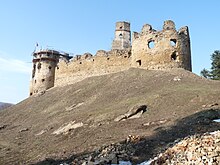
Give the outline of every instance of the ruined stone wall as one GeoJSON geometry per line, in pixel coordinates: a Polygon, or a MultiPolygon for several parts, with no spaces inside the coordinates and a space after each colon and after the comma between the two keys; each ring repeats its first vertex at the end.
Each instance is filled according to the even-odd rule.
{"type": "Polygon", "coordinates": [[[39,91],[48,89],[54,86],[62,86],[80,81],[88,77],[102,75],[126,70],[132,67],[135,67],[147,69],[161,69],[182,68],[192,71],[191,61],[190,41],[188,27],[183,27],[177,31],[173,21],[168,20],[164,22],[163,28],[160,32],[155,30],[148,24],[144,25],[140,33],[134,32],[132,46],[130,44],[131,39],[130,34],[130,23],[126,22],[116,22],[115,38],[113,42],[111,51],[99,50],[94,57],[91,53],[86,53],[83,55],[77,55],[69,61],[69,58],[62,54],[59,54],[55,57],[48,56],[48,59],[43,60],[37,56],[40,61],[34,61],[35,73],[31,83],[31,93],[36,93],[39,91]],[[41,69],[36,70],[36,67],[40,62],[42,65],[41,69]],[[50,58],[55,59],[55,62],[50,58]],[[56,62],[59,59],[59,63],[56,62]],[[49,70],[48,68],[52,66],[49,70]]]}
{"type": "Polygon", "coordinates": [[[67,62],[63,61],[59,62],[55,75],[55,86],[62,86],[67,84],[71,84],[82,80],[85,78],[93,76],[97,76],[121,71],[128,69],[130,66],[131,50],[129,49],[125,49],[123,50],[112,50],[107,52],[103,50],[99,50],[94,57],[92,54],[86,53],[83,55],[78,55],[73,58],[70,62],[67,62]]]}
{"type": "Polygon", "coordinates": [[[132,58],[131,65],[134,67],[140,67],[148,69],[158,69],[179,68],[183,68],[192,71],[191,65],[190,40],[189,38],[188,27],[184,27],[177,31],[176,31],[174,22],[169,20],[164,22],[163,30],[159,31],[152,29],[151,25],[147,24],[143,26],[141,33],[133,32],[132,53],[132,58]]]}
{"type": "Polygon", "coordinates": [[[115,35],[115,37],[112,43],[112,50],[117,49],[117,50],[121,50],[126,49],[131,47],[131,40],[130,23],[128,22],[124,22],[124,21],[122,22],[116,22],[115,35]]]}

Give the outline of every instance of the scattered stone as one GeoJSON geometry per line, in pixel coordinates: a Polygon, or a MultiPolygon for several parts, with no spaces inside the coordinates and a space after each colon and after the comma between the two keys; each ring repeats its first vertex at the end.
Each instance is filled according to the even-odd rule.
{"type": "Polygon", "coordinates": [[[163,120],[154,121],[152,122],[144,123],[143,126],[157,125],[166,123],[168,120],[167,119],[163,119],[163,120]]]}
{"type": "Polygon", "coordinates": [[[48,131],[46,130],[41,130],[40,132],[35,135],[38,136],[39,136],[45,133],[46,132],[48,131]]]}
{"type": "Polygon", "coordinates": [[[216,131],[211,133],[206,133],[202,135],[196,135],[188,137],[179,142],[175,145],[173,147],[169,148],[163,153],[156,157],[151,163],[152,165],[157,164],[209,164],[216,165],[220,164],[220,139],[220,131],[216,131]]]}
{"type": "Polygon", "coordinates": [[[0,130],[4,129],[8,126],[6,125],[2,125],[1,127],[0,125],[0,130]]]}
{"type": "Polygon", "coordinates": [[[127,143],[132,142],[136,142],[140,141],[140,136],[136,135],[138,136],[134,135],[128,135],[127,139],[126,140],[127,143]]]}
{"type": "Polygon", "coordinates": [[[66,107],[65,110],[68,111],[72,111],[74,109],[79,107],[84,104],[83,101],[82,103],[74,104],[69,107],[66,107]]]}
{"type": "Polygon", "coordinates": [[[173,81],[181,81],[181,77],[177,76],[173,78],[173,81]]]}
{"type": "Polygon", "coordinates": [[[29,128],[24,128],[18,131],[21,132],[19,133],[29,131],[29,128]]]}
{"type": "Polygon", "coordinates": [[[214,106],[218,106],[220,104],[216,103],[211,103],[213,104],[202,105],[203,108],[210,108],[214,106]]]}
{"type": "Polygon", "coordinates": [[[53,132],[52,134],[57,134],[55,135],[63,134],[67,134],[72,130],[83,126],[83,123],[81,122],[79,123],[75,123],[75,121],[71,121],[71,122],[67,124],[63,124],[65,125],[61,127],[53,132]]]}

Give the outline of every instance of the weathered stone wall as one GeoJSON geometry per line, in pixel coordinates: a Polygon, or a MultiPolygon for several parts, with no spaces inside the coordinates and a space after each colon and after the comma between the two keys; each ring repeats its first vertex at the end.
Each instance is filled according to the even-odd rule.
{"type": "Polygon", "coordinates": [[[83,55],[78,55],[71,60],[70,62],[66,63],[65,61],[61,61],[58,65],[55,75],[55,86],[62,86],[68,84],[69,84],[80,81],[85,78],[93,76],[97,76],[116,72],[122,71],[127,69],[130,68],[130,62],[131,50],[130,49],[126,49],[122,50],[112,50],[107,52],[103,50],[99,50],[94,57],[92,54],[86,53],[83,55]]]}
{"type": "Polygon", "coordinates": [[[132,51],[132,67],[140,67],[148,69],[158,69],[179,68],[183,68],[192,71],[191,65],[190,42],[188,31],[188,28],[186,27],[181,28],[179,31],[176,31],[174,22],[170,21],[164,21],[163,31],[157,31],[152,29],[151,25],[145,24],[142,29],[141,33],[136,33],[138,32],[133,33],[132,51]]]}
{"type": "Polygon", "coordinates": [[[112,50],[110,51],[99,50],[94,57],[91,53],[86,53],[83,55],[77,55],[71,60],[60,54],[57,56],[48,56],[43,62],[41,57],[37,56],[37,58],[42,60],[33,61],[35,69],[30,88],[31,93],[36,93],[40,91],[48,89],[54,86],[62,86],[80,81],[87,77],[96,76],[122,71],[133,67],[137,67],[147,69],[160,69],[183,68],[192,71],[191,62],[190,40],[189,36],[188,27],[183,27],[177,31],[173,21],[168,20],[164,22],[163,28],[160,32],[155,30],[148,24],[144,25],[140,33],[134,32],[132,46],[130,44],[131,39],[130,32],[130,23],[126,22],[116,22],[115,38],[112,44],[112,50]],[[36,67],[40,62],[42,66],[41,69],[36,69],[36,67]],[[55,62],[51,59],[59,60],[59,63],[55,62]]]}

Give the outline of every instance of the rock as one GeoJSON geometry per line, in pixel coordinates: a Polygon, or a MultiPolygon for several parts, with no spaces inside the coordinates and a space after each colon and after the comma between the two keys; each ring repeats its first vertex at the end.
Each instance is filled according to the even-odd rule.
{"type": "Polygon", "coordinates": [[[154,121],[145,123],[142,125],[144,126],[157,125],[166,123],[168,120],[167,119],[163,119],[163,120],[154,121]]]}
{"type": "Polygon", "coordinates": [[[214,106],[218,106],[218,103],[211,103],[213,104],[202,105],[203,108],[210,108],[214,106]]]}
{"type": "Polygon", "coordinates": [[[52,134],[58,135],[61,134],[67,134],[72,130],[83,126],[83,123],[82,122],[78,123],[75,123],[75,121],[71,121],[70,123],[66,124],[65,125],[60,127],[59,129],[55,130],[52,134]]]}
{"type": "Polygon", "coordinates": [[[22,132],[25,132],[29,130],[29,128],[24,128],[18,131],[21,133],[22,132]]]}
{"type": "Polygon", "coordinates": [[[46,130],[41,130],[40,132],[35,135],[38,136],[39,136],[45,133],[46,132],[48,131],[46,130]]]}
{"type": "Polygon", "coordinates": [[[4,129],[8,126],[6,125],[2,125],[1,127],[0,125],[0,130],[4,129]]]}
{"type": "Polygon", "coordinates": [[[113,120],[117,122],[123,120],[123,119],[127,119],[128,118],[124,115],[121,115],[119,116],[113,120]]]}
{"type": "Polygon", "coordinates": [[[114,121],[118,122],[119,121],[126,120],[124,119],[129,119],[140,118],[143,113],[146,112],[147,106],[145,105],[138,105],[140,106],[135,106],[133,107],[127,112],[123,115],[121,115],[114,119],[114,121]]]}
{"type": "Polygon", "coordinates": [[[158,156],[152,163],[153,164],[211,164],[220,164],[220,153],[220,143],[218,140],[220,137],[220,131],[214,131],[216,132],[201,134],[203,135],[195,135],[184,139],[172,147],[168,149],[163,153],[158,156]]]}
{"type": "Polygon", "coordinates": [[[177,76],[173,78],[173,81],[181,81],[181,77],[177,76]]]}
{"type": "Polygon", "coordinates": [[[83,162],[82,165],[87,165],[87,162],[83,162]]]}
{"type": "Polygon", "coordinates": [[[132,135],[128,135],[128,138],[127,136],[126,141],[127,143],[132,142],[136,142],[140,141],[140,136],[136,135],[138,136],[132,135]]]}

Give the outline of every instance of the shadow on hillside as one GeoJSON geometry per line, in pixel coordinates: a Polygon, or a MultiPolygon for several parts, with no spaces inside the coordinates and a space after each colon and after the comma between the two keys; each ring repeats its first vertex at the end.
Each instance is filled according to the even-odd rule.
{"type": "MultiPolygon", "coordinates": [[[[143,138],[136,142],[131,143],[121,142],[122,143],[120,144],[125,146],[127,152],[132,152],[135,154],[129,158],[134,164],[142,162],[147,160],[151,158],[156,154],[159,152],[163,151],[166,147],[174,145],[171,143],[175,141],[175,140],[184,138],[190,135],[198,134],[202,133],[215,131],[220,129],[220,123],[214,122],[213,123],[213,119],[215,119],[220,118],[220,109],[209,109],[203,111],[179,120],[175,126],[167,128],[168,127],[159,127],[154,131],[158,132],[153,136],[143,138]]],[[[65,160],[58,160],[48,159],[41,162],[36,163],[35,165],[54,165],[61,164],[64,162],[68,163],[72,162],[75,158],[82,159],[80,158],[84,159],[89,157],[89,155],[97,155],[92,152],[90,153],[82,153],[78,155],[74,155],[69,158],[65,160]]]]}

